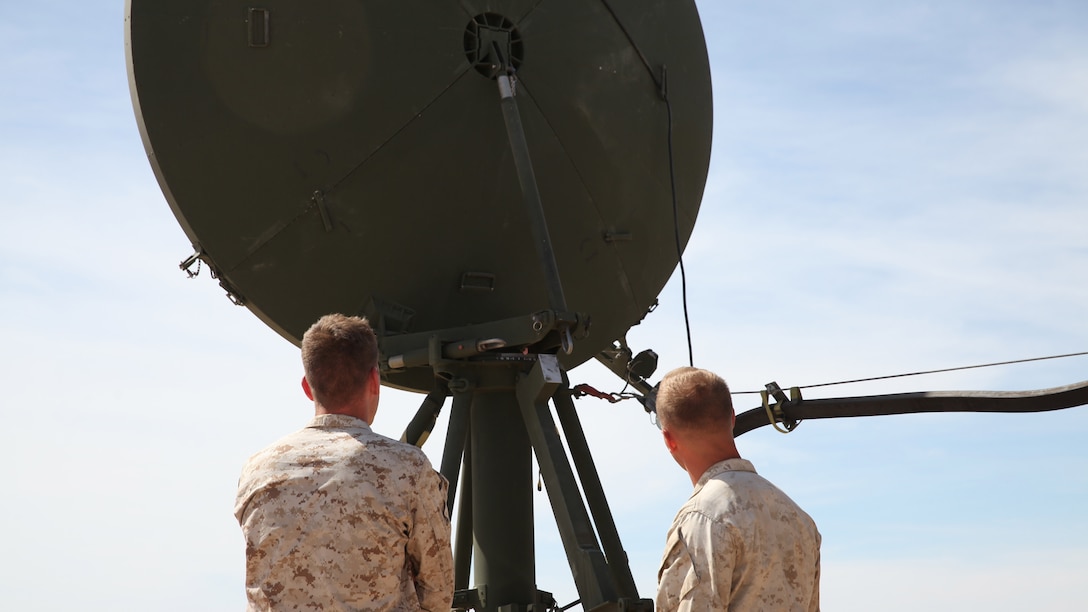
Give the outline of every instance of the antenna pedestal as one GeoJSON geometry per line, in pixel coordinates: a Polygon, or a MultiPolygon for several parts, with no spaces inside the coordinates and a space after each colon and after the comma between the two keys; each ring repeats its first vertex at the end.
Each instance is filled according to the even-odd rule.
{"type": "MultiPolygon", "coordinates": [[[[652,601],[640,599],[571,397],[565,375],[555,355],[518,353],[482,356],[473,361],[446,362],[442,377],[451,376],[450,387],[456,389],[441,471],[451,484],[450,507],[459,501],[458,524],[455,540],[455,609],[472,609],[488,612],[529,612],[556,607],[550,593],[536,590],[531,453],[535,453],[583,610],[653,610],[652,601]],[[470,559],[474,572],[475,587],[468,588],[470,559]],[[553,405],[562,427],[562,434],[552,414],[553,405]]],[[[420,410],[429,410],[430,400],[420,410]]]]}

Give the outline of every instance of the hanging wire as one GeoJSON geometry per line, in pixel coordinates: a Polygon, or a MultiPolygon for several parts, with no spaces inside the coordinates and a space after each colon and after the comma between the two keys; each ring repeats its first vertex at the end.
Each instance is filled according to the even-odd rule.
{"type": "MultiPolygon", "coordinates": [[[[686,273],[683,260],[679,226],[679,216],[674,165],[673,138],[673,116],[671,104],[668,95],[666,66],[662,65],[660,78],[616,13],[607,0],[600,0],[629,42],[649,74],[665,103],[668,120],[668,135],[667,144],[674,225],[674,236],[681,276],[682,303],[688,349],[689,365],[694,366],[689,312],[688,314],[686,273]]],[[[988,367],[1088,355],[1087,351],[1067,354],[956,367],[914,372],[801,386],[797,388],[813,388],[856,383],[988,367]]],[[[732,395],[757,394],[761,391],[734,391],[732,395]]],[[[617,397],[623,394],[612,394],[617,397]]]]}
{"type": "Polygon", "coordinates": [[[689,365],[694,367],[691,331],[687,299],[687,292],[686,273],[684,265],[679,225],[679,216],[674,165],[673,140],[673,118],[672,108],[667,96],[667,81],[664,66],[662,72],[662,90],[665,94],[665,101],[668,118],[668,150],[670,181],[674,227],[674,238],[680,272],[682,304],[688,351],[689,365]]]}
{"type": "MultiPolygon", "coordinates": [[[[999,366],[1088,355],[1088,351],[1049,356],[1005,361],[973,365],[922,371],[817,384],[795,387],[791,388],[792,395],[792,389],[813,388],[827,386],[858,383],[895,378],[999,366]]],[[[615,403],[628,399],[636,399],[641,401],[642,395],[635,393],[610,393],[602,392],[586,384],[580,384],[572,388],[572,397],[577,398],[589,395],[615,403]]],[[[775,416],[771,412],[765,396],[764,407],[768,412],[768,421],[778,429],[775,416]]],[[[660,428],[656,412],[652,408],[648,408],[650,423],[660,428]]],[[[750,391],[732,392],[731,395],[760,394],[765,393],[766,389],[759,391],[750,391]]],[[[796,427],[796,423],[788,427],[781,433],[787,433],[796,427]]]]}
{"type": "Polygon", "coordinates": [[[676,187],[673,141],[673,112],[668,95],[667,73],[666,66],[661,66],[660,77],[607,0],[600,0],[628,41],[647,70],[651,79],[657,88],[662,99],[665,103],[667,114],[667,148],[674,229],[674,238],[680,272],[682,304],[688,351],[689,365],[694,367],[690,320],[687,301],[687,287],[679,225],[679,214],[676,187]]]}
{"type": "MultiPolygon", "coordinates": [[[[1081,352],[997,362],[913,372],[832,382],[798,386],[801,389],[805,389],[882,380],[956,371],[991,367],[1037,361],[1065,358],[1088,355],[1088,351],[1081,352]]],[[[758,394],[762,391],[741,391],[732,393],[733,395],[758,394]]]]}

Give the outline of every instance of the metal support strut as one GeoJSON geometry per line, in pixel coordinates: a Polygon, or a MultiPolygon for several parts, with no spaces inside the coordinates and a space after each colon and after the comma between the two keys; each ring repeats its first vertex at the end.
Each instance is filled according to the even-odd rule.
{"type": "Polygon", "coordinates": [[[497,79],[502,111],[530,225],[534,241],[544,272],[550,307],[557,312],[565,312],[567,308],[554,251],[550,238],[541,198],[530,156],[528,144],[515,97],[515,84],[512,67],[508,66],[506,58],[502,57],[497,44],[493,49],[501,62],[497,79]]]}
{"type": "Polygon", "coordinates": [[[454,609],[487,612],[533,612],[557,609],[550,593],[536,589],[530,456],[535,453],[583,610],[599,612],[651,612],[652,601],[640,597],[574,406],[566,377],[555,355],[538,353],[507,362],[467,362],[460,374],[479,381],[483,372],[505,371],[499,384],[473,385],[469,391],[455,392],[441,470],[450,483],[449,508],[458,508],[455,542],[455,586],[454,609]],[[460,480],[460,498],[455,505],[454,493],[460,480]],[[552,403],[563,430],[558,427],[552,412],[552,403]],[[476,586],[469,587],[470,567],[476,586]]]}

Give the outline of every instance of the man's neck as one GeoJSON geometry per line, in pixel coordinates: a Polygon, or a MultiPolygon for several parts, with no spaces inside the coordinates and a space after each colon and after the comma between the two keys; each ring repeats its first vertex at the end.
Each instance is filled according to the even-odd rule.
{"type": "Polygon", "coordinates": [[[343,407],[330,409],[315,403],[315,415],[334,414],[354,417],[367,422],[369,425],[370,423],[363,411],[354,409],[350,407],[343,407]]]}
{"type": "Polygon", "coordinates": [[[700,454],[693,458],[686,461],[684,466],[694,487],[710,467],[722,461],[730,459],[740,458],[739,452],[734,448],[720,452],[700,454]]]}

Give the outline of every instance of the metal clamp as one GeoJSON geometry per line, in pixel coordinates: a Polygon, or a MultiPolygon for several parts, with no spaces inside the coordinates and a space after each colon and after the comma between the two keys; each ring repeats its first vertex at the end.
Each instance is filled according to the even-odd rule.
{"type": "Polygon", "coordinates": [[[198,246],[193,254],[185,259],[179,264],[179,268],[187,274],[190,279],[200,275],[203,252],[198,246]],[[196,271],[189,270],[195,262],[196,266],[196,271]]]}
{"type": "Polygon", "coordinates": [[[571,331],[569,327],[565,327],[562,331],[560,340],[562,349],[565,354],[570,355],[574,349],[574,342],[571,331]]]}
{"type": "Polygon", "coordinates": [[[760,391],[763,407],[766,412],[769,423],[780,433],[787,434],[795,430],[801,421],[794,419],[787,419],[783,409],[794,406],[802,401],[799,387],[791,387],[788,400],[780,385],[772,381],[766,385],[766,389],[760,391]],[[777,401],[772,407],[769,400],[772,395],[777,401]],[[782,422],[782,428],[777,424],[782,422]]]}

